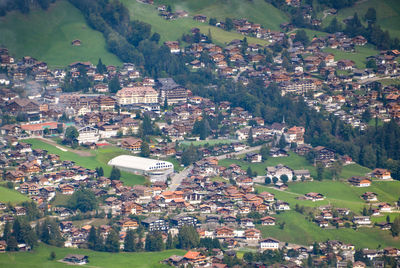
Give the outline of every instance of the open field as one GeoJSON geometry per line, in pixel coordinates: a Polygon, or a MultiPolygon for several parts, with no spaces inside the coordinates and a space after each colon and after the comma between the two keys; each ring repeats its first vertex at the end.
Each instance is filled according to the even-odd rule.
{"type": "Polygon", "coordinates": [[[12,204],[16,204],[21,202],[30,200],[28,197],[14,190],[10,189],[0,186],[0,202],[6,203],[11,202],[12,204]]]}
{"type": "Polygon", "coordinates": [[[90,28],[86,23],[83,14],[67,1],[61,0],[54,4],[46,11],[39,9],[31,10],[30,14],[26,15],[16,11],[11,12],[4,17],[0,17],[0,45],[8,48],[11,54],[18,59],[27,55],[35,57],[39,60],[44,61],[51,67],[63,67],[75,61],[90,61],[96,64],[100,56],[105,64],[121,65],[121,62],[117,57],[106,50],[105,40],[102,34],[90,28]],[[72,46],[71,41],[77,39],[81,40],[81,46],[72,46]]]}
{"type": "Polygon", "coordinates": [[[343,59],[347,59],[351,60],[355,62],[357,68],[365,69],[366,65],[366,57],[372,56],[380,53],[379,52],[379,51],[375,49],[370,45],[365,45],[367,46],[356,46],[355,50],[356,50],[354,53],[350,52],[341,51],[341,50],[329,48],[324,48],[323,50],[324,52],[333,53],[335,57],[335,61],[337,61],[343,59]]]}
{"type": "Polygon", "coordinates": [[[360,198],[361,195],[366,192],[375,192],[378,196],[378,200],[382,202],[387,202],[393,204],[399,199],[400,185],[400,181],[386,181],[386,182],[374,180],[371,186],[364,188],[354,187],[345,182],[324,180],[320,182],[316,181],[310,182],[304,182],[290,183],[287,191],[280,191],[269,186],[256,186],[259,193],[265,191],[274,193],[277,199],[289,202],[290,206],[294,208],[296,204],[312,207],[316,207],[330,204],[335,206],[335,207],[348,208],[352,210],[356,213],[360,213],[364,207],[368,207],[370,205],[360,198]],[[297,200],[296,197],[301,196],[309,192],[317,192],[323,194],[326,200],[314,202],[307,200],[297,200]]]}
{"type": "MultiPolygon", "coordinates": [[[[336,16],[338,21],[342,22],[346,17],[353,16],[356,11],[360,19],[363,23],[363,18],[368,9],[368,8],[372,7],[376,9],[377,15],[377,24],[380,25],[383,30],[388,30],[392,37],[400,37],[400,2],[396,0],[368,0],[364,1],[360,1],[352,7],[348,8],[341,9],[336,16]]],[[[329,23],[333,18],[333,16],[327,16],[323,22],[323,26],[329,25],[329,23]]]]}
{"type": "MultiPolygon", "coordinates": [[[[245,37],[239,33],[223,31],[223,30],[219,28],[211,26],[207,24],[194,21],[191,17],[185,18],[180,18],[176,20],[166,20],[158,16],[158,11],[156,10],[156,6],[140,3],[135,0],[122,0],[130,12],[132,19],[136,19],[148,23],[152,25],[152,33],[156,32],[160,34],[161,38],[160,42],[177,40],[181,38],[183,34],[189,34],[191,29],[195,27],[199,28],[204,34],[208,34],[208,29],[210,29],[212,36],[214,42],[220,45],[224,45],[234,39],[242,39],[245,37]]],[[[267,41],[255,38],[248,38],[249,43],[267,44],[267,41]]]]}
{"type": "Polygon", "coordinates": [[[380,244],[381,248],[391,246],[398,247],[400,243],[400,240],[391,236],[389,231],[383,231],[376,228],[360,228],[356,230],[348,228],[334,229],[323,229],[319,227],[314,223],[307,220],[303,215],[293,211],[289,211],[273,216],[277,218],[277,222],[285,222],[286,224],[282,231],[278,226],[257,226],[262,232],[263,237],[273,237],[279,240],[305,245],[311,244],[315,241],[322,242],[328,240],[338,240],[347,243],[352,243],[358,248],[366,247],[367,248],[377,248],[380,244]]]}
{"type": "Polygon", "coordinates": [[[251,21],[258,23],[269,29],[275,30],[279,30],[279,25],[289,20],[284,13],[270,4],[263,0],[244,1],[240,0],[232,0],[228,1],[224,0],[184,0],[180,1],[170,0],[156,0],[155,4],[163,4],[170,5],[175,10],[186,10],[191,16],[198,14],[206,15],[208,18],[215,17],[220,20],[224,20],[228,17],[233,18],[246,18],[251,21]]]}
{"type": "MultiPolygon", "coordinates": [[[[68,151],[63,151],[54,146],[47,143],[43,141],[36,139],[28,139],[24,142],[30,143],[34,149],[40,148],[46,150],[50,153],[56,154],[60,156],[61,160],[67,160],[74,161],[76,164],[86,168],[93,169],[97,167],[103,167],[104,172],[105,176],[109,176],[111,172],[112,167],[108,166],[107,164],[109,160],[119,155],[125,154],[129,154],[128,152],[122,149],[115,147],[111,146],[107,146],[100,148],[96,150],[91,150],[89,151],[94,154],[91,156],[81,156],[75,153],[68,151]]],[[[142,176],[122,171],[121,172],[121,180],[127,185],[131,185],[142,184],[145,182],[145,178],[142,176]]],[[[84,150],[88,152],[89,150],[84,150]]]]}
{"type": "Polygon", "coordinates": [[[111,267],[115,268],[122,267],[138,267],[142,268],[159,267],[168,267],[170,266],[159,263],[162,260],[172,255],[183,255],[185,252],[181,250],[169,250],[161,252],[131,253],[112,253],[98,252],[81,249],[59,248],[41,244],[40,247],[31,252],[9,253],[0,254],[0,267],[9,268],[22,268],[29,267],[33,268],[52,267],[74,267],[57,261],[69,254],[83,254],[89,256],[89,264],[82,267],[111,267]],[[56,260],[52,261],[48,259],[53,250],[56,254],[56,260]]]}

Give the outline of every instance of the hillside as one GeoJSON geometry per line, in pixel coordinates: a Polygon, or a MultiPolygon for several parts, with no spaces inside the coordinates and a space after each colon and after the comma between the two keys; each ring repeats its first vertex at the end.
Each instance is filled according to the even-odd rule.
{"type": "MultiPolygon", "coordinates": [[[[194,21],[191,17],[174,20],[166,20],[160,17],[156,9],[156,5],[151,5],[140,3],[135,0],[121,0],[129,10],[131,14],[131,19],[138,20],[148,23],[152,25],[152,32],[156,32],[160,34],[161,38],[161,42],[181,39],[182,34],[189,34],[191,29],[195,27],[199,28],[204,34],[208,34],[208,29],[210,29],[214,42],[220,45],[227,43],[234,39],[242,39],[245,37],[238,33],[225,31],[219,28],[210,26],[208,23],[202,23],[194,21]]],[[[248,43],[256,43],[264,45],[268,43],[267,41],[255,38],[248,37],[248,43]]]]}
{"type": "MultiPolygon", "coordinates": [[[[400,1],[394,0],[368,0],[364,1],[360,1],[352,7],[343,9],[339,11],[337,15],[337,19],[342,22],[346,18],[353,15],[356,11],[361,19],[370,7],[375,8],[377,13],[377,24],[380,25],[383,30],[388,30],[391,36],[400,38],[400,1]]],[[[328,25],[331,20],[332,20],[333,16],[327,16],[323,23],[324,26],[328,25]]]]}
{"type": "Polygon", "coordinates": [[[0,45],[8,48],[13,56],[18,58],[29,55],[46,62],[52,67],[58,66],[63,67],[74,61],[90,61],[96,64],[100,56],[105,64],[113,64],[117,65],[121,63],[117,57],[107,51],[105,41],[101,33],[93,30],[87,25],[83,16],[78,9],[65,0],[59,0],[46,11],[42,10],[32,10],[29,15],[24,15],[17,11],[11,12],[4,17],[0,17],[0,45]],[[81,46],[72,46],[71,41],[77,39],[81,40],[81,46]]]}
{"type": "Polygon", "coordinates": [[[279,26],[280,24],[288,21],[288,17],[281,11],[263,0],[246,1],[240,0],[204,0],[200,1],[196,0],[183,0],[179,1],[171,0],[156,0],[154,4],[163,4],[170,5],[175,10],[186,10],[190,15],[201,14],[205,15],[208,17],[215,17],[220,20],[224,20],[226,17],[235,18],[246,18],[256,23],[259,23],[266,28],[274,30],[279,30],[279,26]]]}

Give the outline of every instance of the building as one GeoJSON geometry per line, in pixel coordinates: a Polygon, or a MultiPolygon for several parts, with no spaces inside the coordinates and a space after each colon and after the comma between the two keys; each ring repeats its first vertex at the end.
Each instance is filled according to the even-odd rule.
{"type": "Polygon", "coordinates": [[[100,137],[99,132],[99,130],[93,127],[87,126],[78,129],[79,136],[78,137],[78,142],[81,144],[90,143],[94,143],[98,142],[100,137]]]}
{"type": "Polygon", "coordinates": [[[146,158],[127,155],[121,155],[111,159],[108,163],[108,165],[117,167],[122,170],[139,174],[150,176],[150,180],[153,182],[156,181],[164,181],[168,178],[166,177],[175,171],[172,163],[165,161],[158,160],[146,158]]]}
{"type": "Polygon", "coordinates": [[[173,223],[180,228],[184,226],[185,225],[193,226],[196,227],[197,225],[197,218],[193,217],[194,216],[184,215],[177,215],[172,219],[172,223],[173,223]]]}
{"type": "Polygon", "coordinates": [[[88,263],[88,256],[84,255],[74,254],[69,254],[62,260],[65,262],[76,265],[83,265],[88,263]]]}
{"type": "Polygon", "coordinates": [[[261,251],[268,250],[278,250],[279,248],[279,241],[273,238],[268,238],[261,240],[259,243],[260,249],[261,251]]]}
{"type": "Polygon", "coordinates": [[[149,217],[144,220],[142,220],[142,224],[150,231],[167,231],[169,228],[169,224],[165,220],[154,217],[149,217]]]}
{"type": "Polygon", "coordinates": [[[373,170],[372,174],[375,178],[384,180],[389,179],[391,179],[391,174],[389,170],[385,169],[383,169],[377,168],[373,170]]]}
{"type": "Polygon", "coordinates": [[[142,140],[138,138],[130,137],[126,138],[121,141],[121,147],[127,150],[132,151],[140,151],[142,143],[142,140]]]}
{"type": "Polygon", "coordinates": [[[274,167],[268,167],[266,168],[267,172],[266,176],[271,178],[271,179],[275,177],[279,179],[282,175],[286,175],[287,176],[289,181],[291,181],[293,177],[293,170],[290,168],[281,164],[278,165],[274,167]]]}
{"type": "Polygon", "coordinates": [[[349,179],[348,178],[349,184],[350,182],[353,186],[360,187],[367,187],[371,186],[371,180],[366,177],[353,177],[349,179]]]}
{"type": "Polygon", "coordinates": [[[164,103],[165,99],[167,99],[168,105],[176,104],[182,102],[186,102],[188,97],[188,93],[187,89],[177,84],[176,83],[172,78],[159,78],[158,81],[158,87],[160,91],[160,103],[164,103]]]}
{"type": "Polygon", "coordinates": [[[157,103],[158,101],[158,93],[152,87],[148,86],[140,86],[136,87],[126,87],[118,91],[116,95],[119,106],[120,105],[145,104],[157,103]]]}

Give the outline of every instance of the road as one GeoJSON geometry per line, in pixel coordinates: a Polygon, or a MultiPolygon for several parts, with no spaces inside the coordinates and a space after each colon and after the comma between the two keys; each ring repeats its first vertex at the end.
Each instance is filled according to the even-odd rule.
{"type": "MultiPolygon", "coordinates": [[[[175,173],[171,178],[171,182],[169,186],[169,190],[174,191],[176,190],[181,183],[183,179],[187,177],[190,173],[192,171],[193,167],[194,166],[190,165],[180,172],[179,173],[175,173]]],[[[251,147],[241,151],[222,155],[216,157],[219,160],[225,159],[229,156],[234,155],[240,155],[255,151],[259,151],[262,145],[258,145],[260,146],[251,147]]]]}

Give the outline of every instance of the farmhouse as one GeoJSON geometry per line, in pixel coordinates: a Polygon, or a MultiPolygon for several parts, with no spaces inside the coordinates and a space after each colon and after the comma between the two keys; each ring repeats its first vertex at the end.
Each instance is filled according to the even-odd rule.
{"type": "Polygon", "coordinates": [[[391,179],[391,174],[389,170],[385,169],[383,169],[377,168],[373,170],[372,174],[375,178],[384,180],[389,179],[391,179]]]}
{"type": "Polygon", "coordinates": [[[359,177],[355,176],[357,177],[353,177],[349,179],[348,178],[349,184],[350,182],[353,186],[360,187],[367,187],[371,186],[371,180],[369,178],[365,177],[359,177]]]}
{"type": "Polygon", "coordinates": [[[312,192],[305,194],[306,199],[308,199],[314,201],[320,201],[325,199],[325,198],[322,194],[313,192],[312,192]]]}
{"type": "Polygon", "coordinates": [[[88,256],[84,255],[74,254],[69,254],[62,260],[65,262],[72,264],[79,265],[83,265],[88,263],[88,256]]]}
{"type": "Polygon", "coordinates": [[[169,162],[165,161],[157,160],[146,158],[127,155],[121,155],[111,159],[108,163],[108,165],[113,166],[125,171],[140,174],[151,176],[150,177],[151,182],[158,181],[165,181],[170,174],[174,172],[173,164],[169,162]]]}
{"type": "Polygon", "coordinates": [[[259,243],[260,249],[261,251],[268,250],[278,250],[279,248],[279,241],[273,238],[268,238],[261,240],[259,243]]]}

